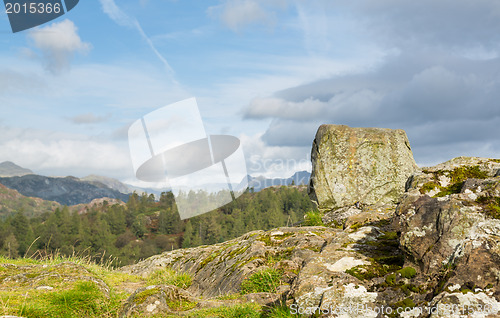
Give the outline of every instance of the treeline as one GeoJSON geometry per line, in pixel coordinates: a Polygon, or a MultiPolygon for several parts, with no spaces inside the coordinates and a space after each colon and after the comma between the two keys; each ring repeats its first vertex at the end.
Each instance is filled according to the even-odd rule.
{"type": "Polygon", "coordinates": [[[221,242],[237,237],[249,231],[260,229],[265,230],[275,227],[291,225],[303,219],[305,213],[313,209],[304,187],[284,187],[277,188],[269,188],[259,192],[247,192],[234,201],[214,211],[184,221],[180,220],[172,193],[163,193],[157,202],[153,195],[133,193],[127,203],[110,205],[106,202],[88,208],[83,212],[72,211],[67,207],[59,208],[52,212],[47,212],[32,218],[25,217],[30,213],[21,210],[0,222],[0,254],[11,257],[43,257],[49,254],[59,253],[67,256],[76,255],[113,261],[116,266],[126,265],[162,252],[182,247],[190,247],[221,242]]]}

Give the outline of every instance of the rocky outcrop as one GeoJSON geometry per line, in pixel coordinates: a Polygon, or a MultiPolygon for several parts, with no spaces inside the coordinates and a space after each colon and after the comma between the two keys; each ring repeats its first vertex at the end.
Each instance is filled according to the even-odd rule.
{"type": "Polygon", "coordinates": [[[326,211],[352,205],[358,201],[367,205],[397,202],[405,190],[405,184],[407,180],[418,168],[415,163],[406,133],[402,130],[396,130],[377,128],[352,128],[342,125],[322,125],[318,130],[313,144],[311,156],[313,165],[309,191],[312,200],[316,202],[320,210],[326,211]]]}
{"type": "MultiPolygon", "coordinates": [[[[453,304],[464,308],[469,305],[476,310],[489,306],[497,313],[500,308],[500,242],[500,179],[497,175],[500,165],[500,161],[493,159],[460,157],[431,168],[425,168],[422,173],[413,177],[409,188],[397,210],[395,220],[401,234],[400,239],[401,249],[407,254],[406,263],[419,269],[415,281],[424,286],[428,293],[425,297],[421,297],[420,302],[431,300],[431,306],[453,304]]],[[[431,317],[444,317],[448,315],[441,313],[431,317]]]]}
{"type": "Polygon", "coordinates": [[[172,251],[154,256],[137,264],[124,267],[120,270],[126,273],[145,276],[161,268],[170,267],[180,271],[190,273],[193,277],[193,283],[188,291],[197,296],[211,297],[240,292],[243,279],[258,271],[271,267],[281,270],[283,274],[283,285],[291,285],[303,263],[318,256],[319,253],[341,230],[319,227],[292,228],[279,228],[268,232],[260,231],[251,232],[239,238],[219,244],[172,251]]]}
{"type": "Polygon", "coordinates": [[[326,227],[297,227],[253,232],[234,240],[220,244],[164,253],[123,269],[125,273],[145,275],[166,265],[193,274],[193,285],[187,290],[196,296],[211,297],[235,293],[245,293],[244,283],[255,274],[272,269],[280,270],[280,282],[272,292],[277,296],[265,304],[286,303],[292,313],[299,312],[308,316],[323,314],[324,317],[381,317],[379,312],[383,307],[390,312],[386,317],[469,317],[458,312],[465,310],[474,311],[473,317],[496,317],[500,312],[500,175],[500,160],[477,158],[457,158],[447,163],[417,171],[407,183],[407,191],[399,198],[400,204],[379,204],[369,205],[359,203],[334,210],[322,217],[326,227]]]}

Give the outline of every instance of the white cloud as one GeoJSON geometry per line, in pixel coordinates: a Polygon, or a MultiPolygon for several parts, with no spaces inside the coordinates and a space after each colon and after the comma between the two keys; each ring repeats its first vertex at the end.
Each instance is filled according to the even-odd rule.
{"type": "Polygon", "coordinates": [[[8,160],[39,173],[50,175],[72,175],[80,177],[90,174],[98,174],[120,178],[132,175],[133,173],[127,146],[119,143],[112,143],[89,136],[42,130],[28,129],[19,129],[3,126],[0,130],[0,160],[8,160]]]}
{"type": "Polygon", "coordinates": [[[72,21],[67,19],[60,22],[52,24],[48,26],[34,29],[27,34],[32,41],[34,46],[41,51],[43,61],[47,70],[54,74],[59,74],[61,71],[69,69],[71,59],[75,53],[86,53],[92,48],[90,43],[83,42],[77,33],[77,28],[72,21]]]}

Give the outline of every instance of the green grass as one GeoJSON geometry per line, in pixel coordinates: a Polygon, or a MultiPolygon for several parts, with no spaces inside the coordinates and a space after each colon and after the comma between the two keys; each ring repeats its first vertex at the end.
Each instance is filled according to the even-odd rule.
{"type": "Polygon", "coordinates": [[[188,288],[192,283],[192,277],[187,273],[181,273],[169,268],[165,268],[156,271],[149,275],[147,279],[147,285],[161,285],[163,284],[168,285],[173,285],[182,288],[188,288]]]}
{"type": "Polygon", "coordinates": [[[71,257],[63,257],[58,254],[52,254],[41,259],[29,258],[10,259],[0,256],[0,264],[11,264],[15,266],[1,266],[0,276],[13,276],[21,274],[27,278],[26,282],[6,281],[0,280],[0,315],[14,315],[26,317],[64,317],[117,317],[123,302],[129,295],[114,286],[118,286],[124,282],[141,282],[140,277],[112,271],[109,263],[97,264],[89,258],[71,257]],[[109,296],[95,283],[87,280],[82,277],[94,277],[103,281],[110,289],[109,296]],[[37,290],[36,286],[49,286],[53,288],[49,290],[37,290]],[[29,286],[33,279],[38,279],[34,286],[29,286]]]}
{"type": "Polygon", "coordinates": [[[120,307],[120,302],[115,298],[107,298],[95,283],[82,281],[77,283],[72,289],[50,293],[42,294],[35,298],[26,299],[26,301],[19,310],[18,314],[21,316],[37,318],[47,318],[98,317],[109,317],[116,316],[120,307]]]}
{"type": "Polygon", "coordinates": [[[484,179],[488,177],[486,172],[481,170],[479,166],[463,166],[461,167],[456,168],[449,173],[449,177],[451,178],[451,183],[455,183],[462,182],[470,178],[480,179],[484,179]]]}
{"type": "MultiPolygon", "coordinates": [[[[253,303],[251,304],[244,304],[232,306],[226,306],[215,308],[206,309],[198,310],[190,312],[189,317],[196,318],[260,318],[262,313],[261,308],[259,305],[253,303]]],[[[178,317],[173,315],[168,317],[178,317]]]]}
{"type": "Polygon", "coordinates": [[[290,318],[299,317],[299,315],[294,315],[292,314],[291,309],[283,305],[280,306],[274,307],[273,307],[268,310],[265,310],[261,316],[263,318],[290,318]]]}
{"type": "Polygon", "coordinates": [[[235,300],[241,298],[241,294],[239,293],[233,293],[235,294],[230,294],[220,295],[216,297],[219,300],[235,300]]]}
{"type": "Polygon", "coordinates": [[[434,181],[430,181],[422,185],[422,186],[419,191],[420,191],[421,194],[424,194],[433,190],[440,187],[439,183],[434,181]]]}
{"type": "Polygon", "coordinates": [[[254,293],[261,292],[276,292],[277,287],[281,285],[282,272],[272,268],[269,268],[253,274],[250,276],[244,279],[241,285],[241,293],[244,294],[254,293]]]}
{"type": "Polygon", "coordinates": [[[193,302],[184,300],[168,300],[167,303],[168,307],[174,310],[179,311],[185,311],[193,309],[197,304],[197,302],[193,302]]]}
{"type": "MultiPolygon", "coordinates": [[[[39,318],[67,318],[71,317],[100,318],[119,317],[123,305],[130,294],[122,290],[122,284],[134,283],[139,287],[148,285],[169,284],[181,287],[189,286],[193,280],[189,275],[177,272],[169,268],[159,270],[144,278],[135,275],[125,274],[112,270],[110,266],[96,264],[89,259],[74,257],[70,258],[52,255],[45,259],[11,259],[0,257],[0,264],[12,264],[16,266],[0,266],[0,278],[22,274],[31,279],[35,279],[41,275],[53,274],[60,276],[54,277],[50,276],[47,281],[41,280],[34,285],[12,281],[4,282],[0,279],[0,316],[5,315],[39,318]],[[86,280],[85,276],[100,279],[109,287],[109,293],[99,284],[86,280]],[[54,289],[37,289],[33,286],[50,286],[54,289]],[[67,264],[59,265],[66,262],[73,262],[67,264]]],[[[260,305],[253,303],[248,303],[222,307],[196,310],[197,302],[182,300],[167,300],[167,305],[174,310],[181,312],[189,311],[188,317],[248,318],[267,317],[271,318],[288,317],[284,308],[273,308],[264,314],[260,305]]],[[[271,269],[252,274],[242,285],[242,290],[247,292],[274,291],[281,285],[282,272],[271,269]]],[[[152,288],[137,296],[136,302],[146,301],[148,297],[159,290],[152,288]]],[[[241,299],[241,294],[236,294],[218,297],[225,300],[241,299]]],[[[178,316],[160,313],[153,317],[176,317],[178,316]]]]}
{"type": "Polygon", "coordinates": [[[322,215],[320,212],[316,211],[310,211],[306,213],[304,223],[305,226],[324,226],[324,224],[322,220],[322,215]]]}
{"type": "Polygon", "coordinates": [[[463,186],[464,182],[456,182],[458,183],[454,183],[447,187],[440,187],[440,191],[433,197],[443,197],[447,195],[460,193],[463,186]]]}
{"type": "Polygon", "coordinates": [[[483,206],[483,212],[487,215],[495,219],[500,219],[500,197],[480,196],[482,197],[476,198],[476,202],[483,206]]]}

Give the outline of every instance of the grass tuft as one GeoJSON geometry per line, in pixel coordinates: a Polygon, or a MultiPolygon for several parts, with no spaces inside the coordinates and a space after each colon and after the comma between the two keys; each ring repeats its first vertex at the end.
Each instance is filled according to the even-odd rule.
{"type": "Polygon", "coordinates": [[[324,226],[324,224],[322,220],[322,215],[320,212],[316,211],[308,211],[304,217],[305,218],[304,223],[305,226],[324,226]]]}
{"type": "Polygon", "coordinates": [[[244,294],[263,292],[269,292],[274,293],[281,284],[282,272],[272,268],[269,268],[253,274],[250,276],[244,279],[241,285],[241,293],[244,294]]]}
{"type": "Polygon", "coordinates": [[[187,273],[181,273],[174,270],[170,268],[165,268],[156,271],[149,275],[147,279],[147,285],[163,285],[161,284],[169,285],[173,285],[184,289],[189,287],[192,283],[192,277],[187,273]]]}

